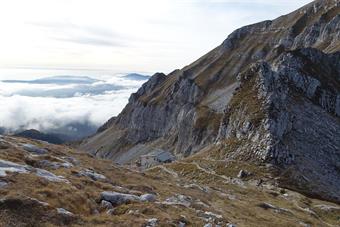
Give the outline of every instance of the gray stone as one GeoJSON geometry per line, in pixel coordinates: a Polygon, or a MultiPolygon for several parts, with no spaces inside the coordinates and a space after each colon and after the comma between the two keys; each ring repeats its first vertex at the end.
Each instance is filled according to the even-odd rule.
{"type": "Polygon", "coordinates": [[[74,166],[71,163],[67,162],[60,163],[58,162],[53,162],[46,160],[40,160],[38,163],[39,166],[42,167],[54,169],[65,168],[70,168],[74,166]]]}
{"type": "Polygon", "coordinates": [[[71,212],[63,208],[57,208],[57,213],[65,216],[70,216],[71,217],[75,215],[71,212]]]}
{"type": "Polygon", "coordinates": [[[107,178],[103,175],[95,172],[95,171],[88,169],[83,169],[85,170],[81,170],[79,173],[79,176],[86,176],[92,179],[93,180],[97,181],[98,180],[104,180],[107,178]]]}
{"type": "Polygon", "coordinates": [[[113,206],[117,206],[122,204],[126,204],[131,202],[140,201],[140,199],[138,196],[130,194],[126,194],[114,192],[104,191],[106,192],[102,192],[100,196],[100,200],[104,200],[110,202],[113,206]]]}
{"type": "Polygon", "coordinates": [[[71,156],[66,156],[61,158],[66,161],[67,161],[67,162],[77,166],[78,165],[80,164],[80,161],[75,158],[71,156]]]}
{"type": "Polygon", "coordinates": [[[45,149],[40,148],[35,145],[31,144],[23,144],[22,146],[24,150],[28,151],[29,152],[34,154],[41,155],[48,153],[49,152],[45,149]]]}
{"type": "Polygon", "coordinates": [[[181,205],[186,207],[190,207],[192,203],[193,202],[191,197],[183,195],[177,194],[173,196],[166,199],[163,203],[163,204],[170,205],[181,205]]]}
{"type": "Polygon", "coordinates": [[[29,172],[26,165],[21,165],[13,162],[2,160],[0,160],[0,176],[5,176],[7,175],[6,172],[10,172],[25,173],[29,172]]]}
{"type": "Polygon", "coordinates": [[[69,181],[65,179],[65,178],[61,176],[57,176],[54,174],[48,171],[43,169],[35,168],[26,165],[22,165],[8,161],[2,160],[0,160],[0,176],[5,176],[7,175],[6,172],[28,173],[32,173],[37,175],[38,176],[46,179],[50,181],[56,182],[60,182],[69,183],[69,181]]]}
{"type": "Polygon", "coordinates": [[[60,182],[69,183],[69,181],[62,176],[58,176],[48,171],[43,169],[37,169],[39,168],[35,169],[36,173],[37,176],[47,179],[49,181],[56,182],[60,182]]]}
{"type": "Polygon", "coordinates": [[[144,194],[140,196],[140,200],[144,202],[155,202],[156,200],[156,195],[152,194],[144,194]]]}

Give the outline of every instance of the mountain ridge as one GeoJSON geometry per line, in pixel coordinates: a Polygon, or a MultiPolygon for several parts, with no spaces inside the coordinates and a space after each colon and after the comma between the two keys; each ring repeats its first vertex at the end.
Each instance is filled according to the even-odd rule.
{"type": "Polygon", "coordinates": [[[338,166],[340,141],[335,136],[339,128],[340,94],[339,80],[340,20],[340,5],[338,1],[328,0],[313,2],[289,14],[270,21],[266,21],[243,27],[233,32],[222,44],[191,64],[180,70],[176,70],[168,75],[157,73],[136,93],[131,95],[129,102],[122,112],[116,117],[110,120],[105,129],[82,143],[79,147],[99,157],[112,159],[117,162],[136,160],[141,153],[147,153],[154,148],[169,150],[180,158],[186,157],[201,151],[210,146],[225,146],[229,152],[220,158],[227,160],[231,158],[259,162],[271,163],[281,168],[281,174],[287,170],[296,168],[296,172],[291,174],[290,187],[306,193],[305,188],[312,187],[309,193],[334,201],[340,202],[338,166]],[[311,164],[305,168],[312,173],[303,188],[295,178],[308,178],[302,174],[302,167],[307,163],[311,164]],[[318,170],[323,173],[325,169],[331,171],[335,183],[330,179],[319,180],[318,170]],[[312,132],[316,142],[308,141],[308,129],[312,132]],[[323,121],[327,127],[321,127],[318,122],[323,121]],[[327,148],[321,141],[328,141],[327,148]],[[304,156],[305,152],[310,153],[311,157],[304,156]],[[300,124],[301,128],[292,127],[296,124],[300,124]],[[313,184],[314,179],[320,184],[313,184]],[[317,116],[323,116],[322,121],[317,116]],[[312,149],[310,152],[304,146],[312,149]],[[307,118],[314,119],[307,122],[307,118]],[[312,130],[307,128],[308,123],[312,130]]]}

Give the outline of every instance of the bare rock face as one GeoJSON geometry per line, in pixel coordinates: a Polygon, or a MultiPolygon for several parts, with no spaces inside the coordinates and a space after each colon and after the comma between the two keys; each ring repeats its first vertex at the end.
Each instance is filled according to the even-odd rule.
{"type": "Polygon", "coordinates": [[[339,187],[340,183],[340,177],[337,167],[340,157],[340,139],[339,134],[340,130],[339,117],[337,110],[337,98],[340,94],[339,77],[340,73],[339,62],[340,53],[332,54],[325,54],[315,49],[302,49],[284,53],[271,63],[265,62],[259,62],[251,66],[239,76],[240,86],[234,96],[226,110],[221,126],[217,142],[226,141],[227,146],[236,141],[237,147],[226,154],[226,157],[245,159],[250,159],[254,161],[269,162],[287,170],[281,179],[281,183],[290,188],[331,200],[340,201],[339,187]],[[331,84],[328,79],[330,75],[334,78],[331,84]]]}
{"type": "Polygon", "coordinates": [[[340,151],[340,31],[340,2],[335,0],[320,0],[311,3],[294,12],[271,21],[266,21],[243,27],[230,34],[222,44],[193,63],[168,75],[157,73],[132,96],[121,114],[107,122],[96,135],[82,142],[80,147],[97,156],[124,163],[134,160],[140,155],[157,148],[168,150],[180,158],[185,157],[212,146],[224,147],[225,152],[219,159],[236,159],[257,163],[270,163],[280,169],[280,183],[285,186],[329,200],[340,201],[340,179],[339,175],[340,151]]]}

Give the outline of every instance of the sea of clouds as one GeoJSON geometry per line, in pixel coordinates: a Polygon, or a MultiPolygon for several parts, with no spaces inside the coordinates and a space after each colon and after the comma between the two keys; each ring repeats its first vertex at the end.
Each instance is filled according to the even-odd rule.
{"type": "Polygon", "coordinates": [[[45,83],[41,83],[41,81],[20,81],[12,82],[0,81],[0,127],[6,130],[7,134],[26,129],[36,129],[43,132],[66,134],[77,139],[95,132],[97,128],[107,121],[110,118],[119,114],[126,104],[131,93],[135,92],[147,80],[144,78],[132,79],[125,75],[117,75],[105,80],[94,80],[86,77],[84,83],[74,82],[74,78],[69,77],[69,81],[64,82],[50,80],[45,83]]]}

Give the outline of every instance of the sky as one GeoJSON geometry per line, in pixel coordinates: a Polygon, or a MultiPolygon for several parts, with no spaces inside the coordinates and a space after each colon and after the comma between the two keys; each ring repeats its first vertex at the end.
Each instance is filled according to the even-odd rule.
{"type": "Polygon", "coordinates": [[[184,67],[218,45],[234,30],[245,25],[268,19],[273,19],[279,16],[290,12],[312,1],[309,0],[9,0],[0,0],[0,79],[31,79],[37,77],[50,76],[56,72],[62,74],[85,74],[97,77],[106,76],[124,72],[135,72],[152,73],[161,71],[167,73],[175,69],[184,67]]]}

